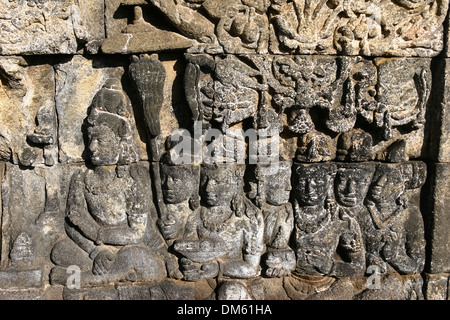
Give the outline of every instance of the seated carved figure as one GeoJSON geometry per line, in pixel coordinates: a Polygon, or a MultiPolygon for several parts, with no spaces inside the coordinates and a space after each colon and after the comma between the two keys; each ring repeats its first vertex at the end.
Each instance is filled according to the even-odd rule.
{"type": "Polygon", "coordinates": [[[52,283],[66,284],[66,268],[74,264],[81,269],[80,281],[82,285],[120,281],[151,281],[163,279],[166,275],[164,257],[167,247],[156,227],[156,211],[153,205],[149,173],[145,166],[131,162],[133,158],[130,140],[130,129],[128,117],[114,112],[110,112],[94,106],[90,110],[88,118],[88,147],[93,168],[81,169],[73,174],[69,190],[66,212],[65,227],[68,237],[55,244],[51,254],[52,261],[56,264],[50,275],[52,283]]]}
{"type": "Polygon", "coordinates": [[[368,265],[371,264],[370,248],[376,240],[376,231],[373,227],[372,221],[369,213],[364,203],[375,169],[375,163],[343,163],[338,165],[336,175],[334,182],[335,196],[338,206],[339,214],[340,218],[345,220],[349,218],[356,220],[361,229],[362,239],[366,252],[368,265]]]}
{"type": "Polygon", "coordinates": [[[264,243],[266,246],[266,253],[263,257],[264,267],[265,265],[264,274],[270,277],[280,277],[289,275],[291,271],[295,268],[295,255],[289,244],[294,222],[293,211],[291,203],[289,201],[291,188],[291,161],[284,161],[272,166],[259,164],[261,165],[250,166],[250,190],[248,195],[262,211],[264,219],[264,243]]]}
{"type": "Polygon", "coordinates": [[[393,269],[401,274],[418,274],[422,272],[425,260],[425,244],[423,220],[419,208],[412,204],[408,196],[407,187],[411,189],[418,189],[423,183],[425,178],[423,173],[425,169],[421,167],[420,163],[409,162],[400,164],[378,164],[365,204],[370,215],[374,237],[368,252],[372,259],[371,264],[379,267],[381,272],[386,272],[393,269]]]}
{"type": "MultiPolygon", "coordinates": [[[[202,205],[196,216],[188,225],[189,233],[183,240],[175,242],[174,249],[184,256],[181,260],[181,270],[184,275],[184,279],[190,281],[219,277],[225,279],[250,279],[258,276],[260,271],[260,262],[263,249],[264,223],[261,211],[244,196],[242,181],[245,166],[237,164],[204,164],[201,168],[200,182],[202,205]]],[[[227,280],[221,287],[221,292],[227,292],[227,280]]],[[[240,287],[245,287],[245,284],[240,284],[240,287]]]]}
{"type": "Polygon", "coordinates": [[[171,165],[167,163],[160,162],[162,191],[164,206],[158,224],[162,234],[169,245],[175,240],[182,238],[185,231],[188,220],[190,220],[199,206],[198,192],[199,176],[199,166],[193,165],[171,165]]]}
{"type": "Polygon", "coordinates": [[[295,248],[297,259],[297,265],[293,275],[300,277],[313,278],[317,277],[330,276],[344,277],[351,276],[363,271],[364,265],[364,249],[362,245],[361,232],[357,221],[349,215],[339,216],[335,203],[330,193],[335,169],[334,165],[324,164],[314,164],[308,165],[294,164],[294,190],[295,248]]]}

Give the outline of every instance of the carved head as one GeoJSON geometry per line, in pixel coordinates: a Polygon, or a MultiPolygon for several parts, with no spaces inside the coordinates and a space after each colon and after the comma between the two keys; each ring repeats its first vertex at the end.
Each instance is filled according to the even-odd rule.
{"type": "Polygon", "coordinates": [[[342,205],[348,207],[352,207],[363,203],[372,179],[373,174],[375,170],[375,165],[370,163],[346,163],[338,165],[335,180],[335,192],[336,200],[342,205]]]}
{"type": "Polygon", "coordinates": [[[95,108],[91,108],[88,118],[88,127],[87,131],[88,135],[88,150],[90,155],[90,159],[93,165],[98,166],[116,165],[117,164],[122,165],[131,163],[136,161],[137,155],[134,149],[130,125],[128,119],[119,115],[105,111],[98,110],[95,108]]]}
{"type": "Polygon", "coordinates": [[[295,163],[293,167],[293,191],[294,197],[301,205],[308,206],[312,206],[324,204],[324,203],[327,198],[331,181],[330,181],[334,171],[334,166],[322,163],[306,164],[295,163]]]}
{"type": "Polygon", "coordinates": [[[232,205],[233,200],[235,199],[237,195],[243,192],[242,183],[245,165],[233,163],[231,164],[203,164],[201,168],[200,180],[200,184],[202,200],[208,207],[232,205]]]}
{"type": "Polygon", "coordinates": [[[165,203],[174,204],[181,203],[185,201],[191,201],[197,198],[199,181],[198,180],[200,167],[195,165],[171,165],[163,163],[160,163],[161,172],[160,170],[163,196],[165,203]]]}
{"type": "Polygon", "coordinates": [[[249,183],[251,189],[249,193],[249,197],[254,199],[257,205],[261,207],[263,203],[268,203],[272,205],[278,206],[289,202],[291,188],[291,171],[292,161],[281,161],[274,165],[255,165],[250,167],[251,175],[249,183]]]}
{"type": "Polygon", "coordinates": [[[163,236],[166,240],[175,239],[179,237],[182,233],[187,220],[192,212],[199,207],[198,184],[199,186],[199,166],[191,165],[172,165],[160,162],[160,172],[162,188],[162,192],[164,203],[169,204],[179,204],[188,201],[189,207],[183,207],[176,210],[167,209],[162,211],[161,216],[158,222],[159,227],[163,236]]]}
{"type": "Polygon", "coordinates": [[[402,170],[402,166],[399,164],[390,164],[384,163],[378,165],[373,178],[367,197],[375,203],[379,205],[390,205],[394,206],[403,204],[403,198],[405,195],[405,179],[402,170]]]}
{"type": "Polygon", "coordinates": [[[337,159],[341,161],[364,161],[371,160],[372,156],[372,146],[373,142],[370,134],[360,129],[355,129],[343,133],[339,136],[337,144],[337,159]]]}
{"type": "Polygon", "coordinates": [[[130,113],[129,110],[131,106],[129,100],[121,89],[121,85],[119,80],[113,78],[107,80],[102,87],[96,94],[93,99],[92,103],[92,107],[98,110],[106,111],[112,113],[126,117],[128,117],[130,113]]]}
{"type": "Polygon", "coordinates": [[[200,166],[194,163],[194,156],[192,151],[194,140],[182,134],[182,143],[173,139],[179,135],[173,135],[168,137],[165,143],[166,152],[163,153],[160,159],[160,175],[164,201],[165,203],[174,204],[180,203],[189,200],[192,209],[199,207],[198,195],[199,187],[200,166]]]}

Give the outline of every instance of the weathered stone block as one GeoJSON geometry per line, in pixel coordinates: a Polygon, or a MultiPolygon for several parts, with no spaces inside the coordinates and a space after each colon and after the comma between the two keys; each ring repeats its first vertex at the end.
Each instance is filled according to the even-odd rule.
{"type": "Polygon", "coordinates": [[[1,159],[29,167],[43,164],[52,165],[57,161],[57,135],[54,95],[55,82],[53,68],[51,59],[41,59],[17,57],[0,57],[0,155],[1,159]]]}
{"type": "Polygon", "coordinates": [[[449,70],[450,66],[450,59],[436,59],[433,63],[432,67],[434,72],[433,77],[433,94],[430,100],[429,109],[427,118],[428,134],[428,153],[424,155],[435,161],[446,163],[450,162],[450,78],[450,74],[449,70]]]}
{"type": "Polygon", "coordinates": [[[449,274],[425,274],[425,289],[424,291],[426,300],[447,300],[450,298],[449,293],[450,293],[449,286],[449,274]]]}
{"type": "Polygon", "coordinates": [[[430,179],[427,199],[428,199],[426,219],[429,239],[428,248],[428,258],[426,271],[433,274],[440,273],[445,273],[450,271],[450,233],[448,227],[450,223],[450,213],[448,209],[450,204],[450,164],[444,163],[436,163],[429,166],[430,174],[429,172],[430,179]]]}
{"type": "Polygon", "coordinates": [[[88,52],[95,53],[104,37],[103,15],[104,7],[104,2],[100,0],[89,1],[85,0],[79,1],[70,0],[48,1],[29,0],[25,1],[18,0],[10,1],[2,0],[0,4],[0,54],[7,55],[54,54],[73,54],[85,45],[88,52]]]}
{"type": "Polygon", "coordinates": [[[108,52],[142,52],[143,48],[156,50],[187,49],[193,52],[244,54],[250,53],[333,54],[375,56],[408,56],[431,57],[440,53],[444,46],[444,29],[442,25],[445,19],[448,7],[448,1],[419,2],[407,1],[387,1],[366,2],[357,0],[325,2],[293,1],[243,1],[235,0],[223,1],[217,0],[172,2],[159,0],[139,1],[113,1],[107,5],[107,39],[104,50],[108,52]],[[165,43],[153,38],[153,34],[167,35],[170,43],[165,43]],[[126,16],[133,22],[126,27],[126,16]],[[136,15],[134,9],[144,13],[136,15]],[[140,38],[144,43],[133,42],[140,38]],[[170,32],[165,31],[170,24],[170,32]],[[164,17],[159,19],[158,14],[164,17]]]}
{"type": "MultiPolygon", "coordinates": [[[[134,11],[134,21],[129,25],[120,29],[121,21],[115,22],[111,22],[107,25],[109,30],[112,23],[114,29],[119,28],[120,32],[107,32],[113,34],[104,41],[101,48],[103,53],[141,53],[159,51],[165,51],[182,50],[192,46],[193,41],[176,33],[170,31],[158,29],[158,28],[145,21],[142,11],[140,7],[136,7],[134,11]]],[[[107,2],[107,16],[108,18],[114,6],[114,2],[107,2]]],[[[112,18],[107,21],[113,20],[112,18]]],[[[120,7],[116,10],[120,10],[120,7]]]]}

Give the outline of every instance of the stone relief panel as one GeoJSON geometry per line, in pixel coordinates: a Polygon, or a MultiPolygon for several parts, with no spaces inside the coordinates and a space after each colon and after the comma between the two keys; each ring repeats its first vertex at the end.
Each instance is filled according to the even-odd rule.
{"type": "Polygon", "coordinates": [[[52,283],[64,284],[67,280],[66,266],[77,265],[81,270],[81,278],[84,284],[91,284],[124,280],[137,281],[149,281],[162,280],[166,274],[164,261],[162,255],[165,244],[161,235],[156,230],[156,212],[152,200],[148,169],[136,163],[136,155],[130,142],[131,132],[128,116],[124,105],[118,104],[98,105],[94,103],[89,111],[87,138],[90,159],[94,168],[76,172],[71,179],[66,210],[65,229],[68,237],[55,244],[50,255],[55,265],[50,276],[52,283]]]}
{"type": "Polygon", "coordinates": [[[294,158],[304,162],[328,161],[333,160],[354,161],[378,160],[395,162],[421,157],[424,135],[425,114],[432,83],[429,59],[377,58],[373,62],[359,57],[307,56],[227,56],[220,58],[204,55],[186,54],[185,94],[194,121],[203,121],[203,128],[216,128],[224,132],[236,125],[284,135],[282,153],[286,160],[294,158]],[[401,70],[394,75],[392,70],[401,70]],[[400,86],[399,78],[403,79],[400,86]]]}
{"type": "Polygon", "coordinates": [[[374,56],[408,56],[429,57],[436,56],[444,47],[443,37],[444,33],[442,25],[448,9],[448,1],[396,1],[392,0],[366,1],[357,0],[347,1],[267,0],[242,0],[222,1],[216,0],[194,1],[186,0],[177,2],[158,0],[117,0],[107,4],[107,38],[101,50],[106,53],[127,53],[164,50],[188,50],[193,52],[239,54],[264,54],[269,53],[280,54],[332,54],[374,56]],[[125,16],[133,16],[132,24],[127,24],[125,16]],[[170,25],[172,29],[163,28],[162,25],[170,25]],[[163,42],[158,39],[169,39],[173,41],[163,42]],[[153,33],[161,36],[152,37],[153,33]]]}
{"type": "Polygon", "coordinates": [[[18,56],[0,57],[0,89],[1,127],[0,131],[1,149],[1,156],[2,160],[29,167],[46,164],[44,165],[51,166],[58,162],[57,147],[57,121],[54,89],[55,85],[54,72],[51,59],[22,58],[18,56]]]}
{"type": "MultiPolygon", "coordinates": [[[[226,55],[188,54],[179,56],[185,71],[177,74],[173,56],[143,55],[129,57],[128,64],[115,60],[107,64],[80,56],[57,60],[53,68],[57,125],[51,126],[46,108],[35,106],[34,125],[22,139],[29,148],[33,140],[43,155],[43,162],[34,166],[9,164],[3,167],[2,198],[2,225],[9,233],[2,232],[1,280],[6,282],[15,277],[18,287],[64,286],[64,298],[131,298],[139,294],[151,299],[173,299],[174,291],[182,290],[178,298],[261,299],[278,289],[289,299],[318,299],[338,296],[341,291],[353,299],[373,299],[374,291],[361,283],[376,270],[382,284],[381,297],[423,298],[421,274],[425,267],[425,229],[420,205],[421,188],[428,176],[424,162],[408,160],[421,156],[427,107],[431,84],[429,59],[388,58],[368,60],[359,57],[226,55]],[[210,132],[230,138],[238,130],[255,132],[222,148],[235,149],[230,158],[214,152],[204,158],[205,150],[226,140],[205,140],[210,132]],[[253,161],[252,153],[262,145],[267,146],[266,140],[272,140],[269,162],[253,161]],[[72,275],[66,271],[75,266],[79,271],[80,287],[74,291],[67,286],[72,275]],[[26,207],[32,205],[36,211],[23,216],[13,214],[24,200],[26,207]],[[165,99],[176,90],[183,90],[186,98],[185,103],[165,99]],[[54,146],[55,163],[45,162],[48,145],[54,146]],[[57,144],[48,144],[46,133],[56,138],[57,144]],[[235,157],[240,147],[244,157],[235,157]],[[403,86],[396,85],[400,76],[403,86]],[[400,70],[394,78],[393,69],[400,70]]],[[[13,98],[21,87],[5,81],[3,85],[13,98]]]]}
{"type": "Polygon", "coordinates": [[[448,1],[406,1],[198,0],[169,1],[155,0],[71,1],[1,1],[0,28],[6,35],[0,42],[0,149],[1,215],[0,286],[16,289],[59,290],[63,299],[325,299],[423,299],[448,297],[448,269],[445,230],[448,175],[448,163],[428,164],[445,158],[446,112],[445,59],[434,58],[443,48],[443,22],[448,10],[448,1]],[[15,11],[25,9],[37,20],[18,20],[15,11]],[[106,16],[102,30],[88,28],[101,14],[106,16]],[[42,48],[30,47],[30,36],[45,40],[42,48]],[[12,37],[13,27],[22,31],[12,37]]]}
{"type": "Polygon", "coordinates": [[[0,39],[0,54],[4,55],[57,54],[74,54],[81,48],[85,47],[88,53],[97,53],[104,36],[103,18],[104,12],[103,1],[67,0],[57,1],[35,0],[1,0],[0,5],[0,39]]]}

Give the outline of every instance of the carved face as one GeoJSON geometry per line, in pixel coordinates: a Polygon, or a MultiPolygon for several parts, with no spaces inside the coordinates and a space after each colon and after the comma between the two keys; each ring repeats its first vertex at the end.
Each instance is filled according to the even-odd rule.
{"type": "Polygon", "coordinates": [[[368,198],[380,205],[390,205],[395,206],[396,202],[404,192],[405,188],[405,185],[402,173],[400,167],[397,167],[385,165],[378,168],[377,172],[374,177],[373,182],[368,193],[368,198]]]}
{"type": "Polygon", "coordinates": [[[189,200],[191,195],[194,190],[197,190],[198,186],[195,182],[195,178],[187,167],[183,166],[172,166],[161,164],[161,169],[162,189],[164,200],[167,203],[174,204],[183,202],[189,200]]]}
{"type": "Polygon", "coordinates": [[[365,197],[370,184],[373,171],[367,166],[360,164],[359,168],[354,166],[348,167],[343,166],[338,169],[335,181],[335,193],[337,201],[342,205],[348,207],[352,207],[362,203],[365,197]]]}
{"type": "Polygon", "coordinates": [[[209,206],[225,206],[229,205],[238,191],[240,184],[233,171],[233,166],[232,165],[228,168],[224,166],[205,166],[201,168],[201,193],[203,201],[209,206]]]}
{"type": "Polygon", "coordinates": [[[182,214],[184,212],[169,212],[164,214],[158,222],[161,232],[165,240],[175,239],[182,233],[185,222],[187,216],[182,214]]]}
{"type": "Polygon", "coordinates": [[[91,161],[94,165],[98,166],[115,165],[119,161],[120,149],[119,139],[112,129],[105,125],[99,124],[101,125],[96,125],[88,129],[89,137],[89,143],[88,147],[90,152],[91,161]]]}
{"type": "Polygon", "coordinates": [[[290,197],[291,185],[291,170],[290,166],[280,166],[275,174],[263,176],[265,183],[265,194],[266,202],[270,204],[278,206],[284,204],[288,202],[290,197]]]}
{"type": "Polygon", "coordinates": [[[326,197],[329,184],[328,174],[328,170],[320,165],[304,166],[300,165],[296,167],[296,175],[294,179],[294,197],[303,205],[310,206],[323,204],[326,197]]]}

